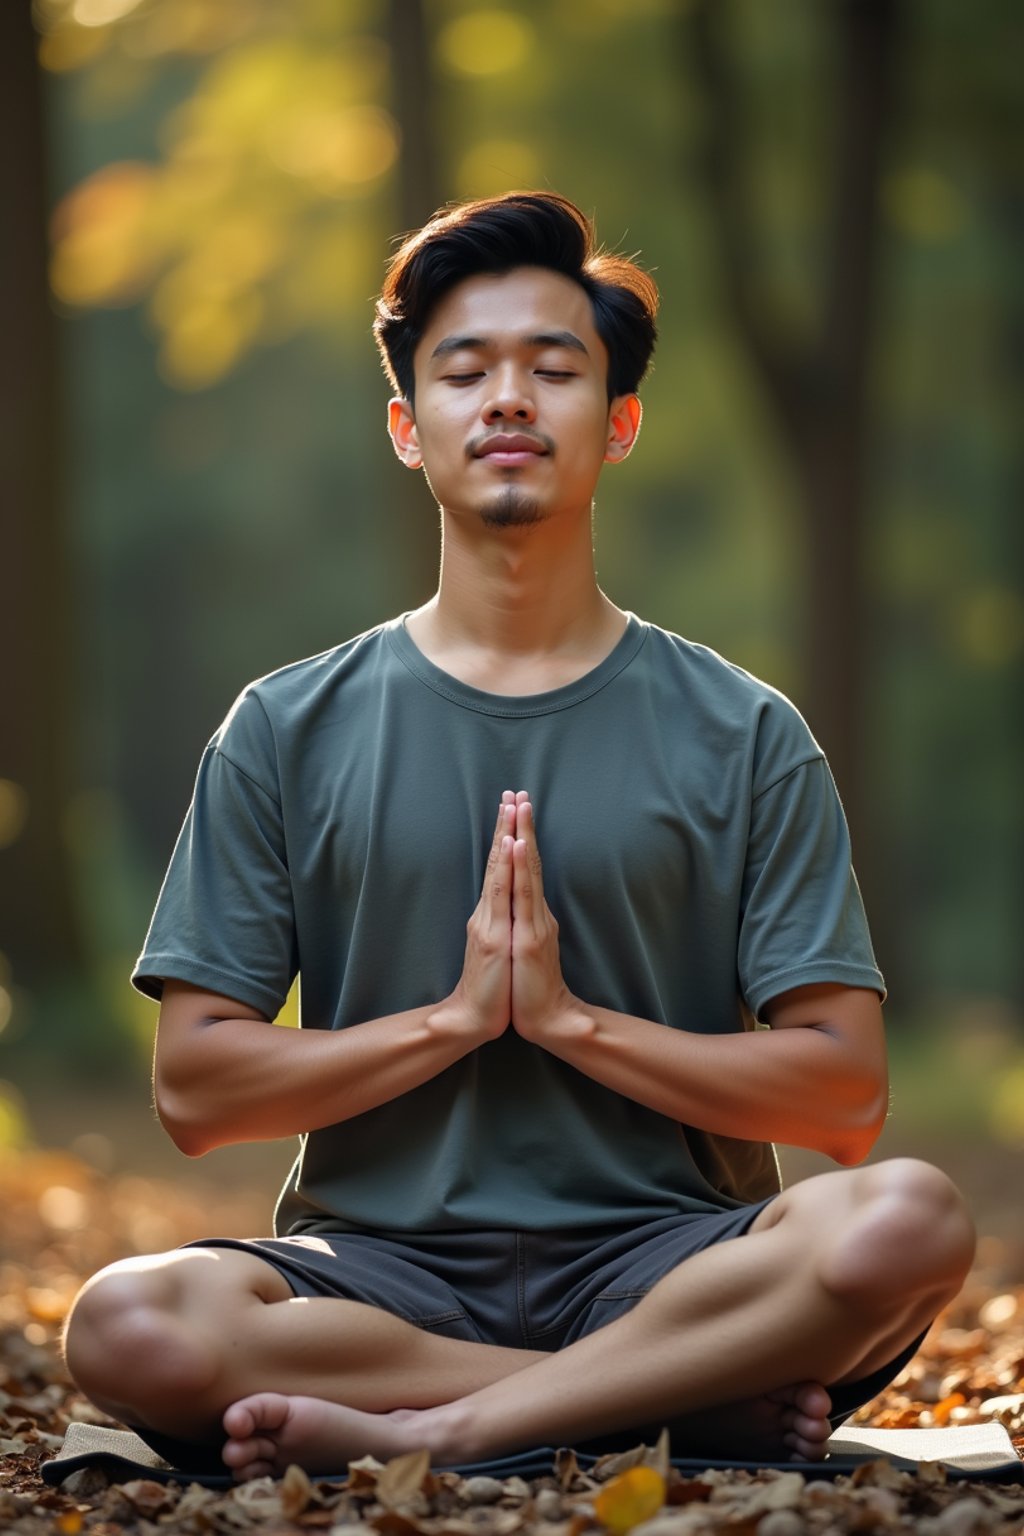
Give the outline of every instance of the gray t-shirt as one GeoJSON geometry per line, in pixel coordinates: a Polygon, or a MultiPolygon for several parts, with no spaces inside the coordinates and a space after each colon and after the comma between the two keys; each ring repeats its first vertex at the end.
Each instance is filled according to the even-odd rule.
{"type": "MultiPolygon", "coordinates": [[[[847,829],[827,764],[797,711],[780,694],[714,653],[630,616],[624,637],[600,665],[571,684],[540,694],[507,697],[479,691],[442,672],[416,648],[401,617],[246,688],[205,752],[195,792],[133,981],[156,998],[164,977],[178,978],[276,1015],[299,972],[302,1027],[336,1029],[445,998],[462,973],[466,921],[476,904],[502,790],[526,788],[535,804],[547,899],[558,922],[565,983],[583,1001],[692,1032],[726,1033],[749,1027],[770,998],[799,984],[829,982],[882,990],[851,865],[847,829]]],[[[732,1208],[779,1188],[771,1147],[702,1133],[622,1097],[509,1030],[394,1102],[305,1136],[277,1212],[278,1232],[576,1228],[634,1223],[667,1214],[732,1208]]]]}

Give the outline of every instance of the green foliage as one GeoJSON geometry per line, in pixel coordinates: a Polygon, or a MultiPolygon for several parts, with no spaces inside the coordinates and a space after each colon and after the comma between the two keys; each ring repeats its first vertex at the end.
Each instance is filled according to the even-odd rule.
{"type": "MultiPolygon", "coordinates": [[[[398,103],[392,99],[386,8],[382,3],[112,4],[108,26],[81,27],[69,3],[44,4],[58,204],[53,231],[72,427],[67,459],[78,577],[79,781],[109,828],[79,858],[100,977],[137,950],[203,743],[247,678],[334,643],[428,594],[430,572],[410,557],[418,519],[435,520],[425,487],[413,499],[383,437],[385,392],[368,333],[371,299],[394,224],[398,103]]],[[[890,899],[877,947],[896,966],[902,1008],[934,994],[980,991],[1020,1003],[1021,811],[1019,702],[1024,626],[1018,571],[1020,294],[1009,237],[1021,207],[1019,95],[1008,34],[1021,33],[1021,13],[994,0],[967,8],[942,0],[902,6],[895,131],[886,147],[870,409],[870,825],[890,899]]],[[[598,497],[597,542],[601,580],[613,598],[799,693],[803,671],[795,613],[806,576],[793,471],[732,319],[695,158],[710,108],[693,66],[689,6],[652,0],[554,0],[540,12],[464,0],[429,6],[439,156],[451,195],[483,194],[524,183],[556,186],[596,212],[604,240],[643,252],[664,289],[661,339],[637,455],[607,475],[598,497]]],[[[759,302],[781,340],[797,343],[819,320],[818,284],[830,174],[833,5],[718,0],[738,93],[759,302]]]]}

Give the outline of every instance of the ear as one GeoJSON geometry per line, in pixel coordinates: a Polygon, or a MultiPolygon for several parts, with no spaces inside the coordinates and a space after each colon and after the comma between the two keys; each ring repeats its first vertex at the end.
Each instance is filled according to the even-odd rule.
{"type": "Polygon", "coordinates": [[[396,454],[404,465],[412,469],[422,468],[422,454],[420,450],[412,405],[407,399],[395,397],[388,404],[388,431],[396,454]]]}
{"type": "Polygon", "coordinates": [[[639,433],[642,417],[642,407],[637,395],[630,394],[617,397],[611,403],[608,420],[608,433],[605,457],[605,462],[619,463],[629,455],[639,433]]]}

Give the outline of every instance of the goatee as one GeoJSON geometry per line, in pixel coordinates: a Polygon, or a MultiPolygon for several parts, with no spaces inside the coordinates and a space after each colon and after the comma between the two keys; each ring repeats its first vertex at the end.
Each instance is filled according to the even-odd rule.
{"type": "Polygon", "coordinates": [[[481,509],[480,515],[486,527],[493,528],[524,527],[540,522],[544,518],[539,502],[512,484],[503,489],[498,500],[481,509]]]}

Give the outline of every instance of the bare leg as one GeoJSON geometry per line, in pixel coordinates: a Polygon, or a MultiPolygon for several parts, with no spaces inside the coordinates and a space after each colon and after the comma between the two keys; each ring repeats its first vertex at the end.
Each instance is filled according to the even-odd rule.
{"type": "Polygon", "coordinates": [[[457,1399],[545,1357],[542,1353],[450,1339],[429,1333],[375,1307],[345,1300],[296,1298],[281,1274],[271,1265],[237,1249],[200,1248],[118,1263],[99,1273],[83,1288],[68,1319],[64,1346],[69,1370],[82,1390],[115,1418],[188,1440],[220,1442],[222,1412],[236,1399],[264,1389],[336,1400],[376,1413],[396,1407],[422,1408],[457,1399]]]}
{"type": "MultiPolygon", "coordinates": [[[[241,1481],[282,1472],[294,1462],[321,1474],[336,1474],[349,1457],[370,1453],[385,1458],[427,1443],[423,1430],[427,1414],[402,1409],[381,1415],[369,1415],[317,1398],[260,1393],[231,1406],[223,1420],[230,1437],[222,1455],[241,1481]]],[[[831,1402],[825,1389],[810,1381],[734,1405],[672,1425],[672,1445],[678,1454],[718,1456],[726,1445],[731,1456],[789,1455],[794,1460],[820,1460],[831,1428],[827,1416],[831,1402]]],[[[471,1459],[469,1455],[441,1452],[434,1457],[438,1466],[471,1459]]],[[[548,1436],[551,1443],[565,1443],[567,1436],[548,1436]]],[[[494,1453],[475,1451],[474,1456],[494,1453]]]]}
{"type": "MultiPolygon", "coordinates": [[[[664,1278],[632,1312],[577,1343],[460,1399],[419,1413],[371,1415],[334,1403],[288,1403],[264,1394],[233,1405],[223,1420],[230,1439],[224,1458],[240,1477],[295,1459],[320,1471],[328,1449],[331,1465],[366,1452],[385,1456],[426,1445],[440,1465],[473,1461],[533,1444],[572,1443],[636,1424],[659,1422],[776,1392],[788,1382],[840,1382],[858,1379],[883,1365],[914,1338],[959,1288],[973,1256],[974,1234],[959,1196],[942,1174],[917,1162],[901,1160],[850,1173],[827,1174],[795,1187],[762,1213],[749,1235],[697,1255],[664,1278]]],[[[786,1411],[795,1419],[816,1417],[813,1387],[794,1393],[786,1411]]],[[[801,1456],[813,1450],[814,1440],[796,1433],[801,1456]]]]}

